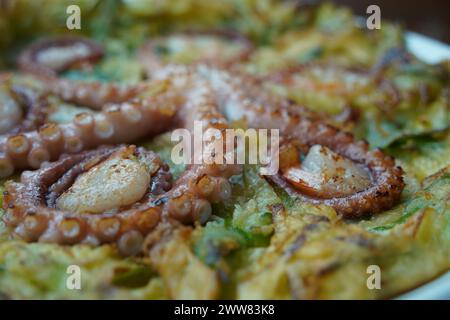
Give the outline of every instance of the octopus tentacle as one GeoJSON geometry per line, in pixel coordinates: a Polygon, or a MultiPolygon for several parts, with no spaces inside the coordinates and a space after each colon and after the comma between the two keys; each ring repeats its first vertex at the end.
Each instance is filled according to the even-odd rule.
{"type": "MultiPolygon", "coordinates": [[[[119,105],[111,105],[98,115],[84,114],[68,125],[50,125],[42,129],[44,135],[34,132],[24,136],[22,143],[29,142],[31,150],[38,148],[50,158],[66,153],[56,162],[44,164],[41,169],[34,171],[24,171],[20,183],[12,182],[7,183],[3,206],[6,211],[4,218],[6,224],[15,230],[17,235],[29,241],[55,242],[63,244],[86,243],[94,244],[115,242],[123,255],[133,255],[140,251],[144,237],[159,224],[206,222],[212,213],[211,203],[227,200],[231,195],[231,186],[227,178],[239,173],[241,167],[236,165],[198,164],[189,165],[185,172],[173,183],[168,168],[153,154],[135,147],[101,148],[91,151],[79,153],[82,149],[93,148],[106,143],[115,144],[134,140],[170,129],[176,125],[192,129],[195,121],[201,121],[209,128],[215,128],[225,135],[226,121],[218,110],[215,96],[207,83],[193,73],[185,72],[184,76],[173,79],[167,79],[170,90],[147,96],[141,96],[119,105]],[[144,163],[152,163],[149,181],[140,173],[134,175],[133,186],[122,192],[113,191],[119,182],[117,176],[128,177],[127,172],[118,171],[116,158],[129,154],[143,158],[144,163]],[[112,197],[105,200],[102,188],[109,188],[112,197]],[[166,106],[170,102],[178,107],[177,112],[166,106]],[[146,186],[144,195],[138,193],[142,186],[142,180],[146,186]],[[101,185],[94,185],[92,192],[89,186],[100,181],[101,185]],[[67,153],[76,150],[76,155],[67,153]],[[165,106],[158,108],[158,103],[165,106]]],[[[31,161],[26,161],[27,166],[33,165],[31,161]]]]}
{"type": "Polygon", "coordinates": [[[272,181],[287,191],[290,195],[315,204],[325,204],[333,207],[340,213],[349,218],[359,217],[369,213],[375,213],[390,208],[399,198],[404,186],[402,169],[395,164],[395,160],[378,149],[369,151],[368,142],[355,140],[352,134],[340,130],[328,124],[324,121],[307,115],[301,114],[297,108],[284,100],[273,97],[267,100],[257,87],[252,87],[250,80],[245,82],[222,76],[229,85],[225,86],[221,85],[222,89],[227,91],[230,96],[238,96],[235,101],[245,101],[240,104],[228,104],[225,113],[245,118],[249,127],[254,128],[274,128],[279,129],[282,136],[297,138],[309,147],[316,145],[324,146],[351,161],[366,168],[370,175],[370,186],[364,189],[345,196],[333,197],[326,199],[308,196],[296,188],[280,174],[267,177],[272,181]]]}
{"type": "Polygon", "coordinates": [[[140,57],[152,81],[128,88],[109,85],[78,83],[57,77],[57,73],[75,63],[96,60],[100,54],[85,43],[82,50],[65,58],[57,65],[48,64],[48,55],[71,47],[71,43],[48,46],[57,50],[42,55],[38,54],[45,46],[31,50],[30,58],[20,60],[22,68],[48,79],[50,91],[63,99],[103,110],[96,114],[81,113],[70,123],[61,125],[49,124],[35,131],[0,138],[0,176],[6,176],[16,169],[39,169],[23,172],[20,183],[12,182],[7,183],[3,206],[6,212],[2,219],[18,236],[30,241],[54,242],[63,244],[86,243],[94,244],[115,243],[122,254],[131,255],[140,252],[146,236],[146,248],[154,235],[167,234],[164,230],[173,225],[200,223],[206,222],[212,214],[211,204],[229,199],[231,193],[230,176],[241,173],[241,165],[199,164],[190,164],[176,181],[172,181],[168,168],[155,154],[133,146],[124,146],[113,148],[100,146],[132,143],[140,139],[178,128],[193,130],[195,121],[201,121],[206,128],[216,129],[224,139],[229,121],[244,119],[250,128],[279,129],[284,141],[297,140],[307,156],[302,163],[298,160],[267,179],[286,190],[291,195],[311,203],[330,205],[345,217],[353,218],[387,209],[398,199],[403,188],[402,171],[391,158],[379,150],[369,151],[367,143],[355,140],[351,134],[343,132],[285,99],[270,95],[262,89],[262,80],[236,73],[227,72],[211,65],[223,66],[223,62],[206,60],[207,66],[194,61],[193,66],[168,65],[153,54],[154,46],[149,44],[141,50],[140,57]],[[353,183],[351,178],[340,178],[338,187],[316,180],[322,176],[309,165],[316,158],[335,167],[343,166],[350,175],[358,173],[359,183],[353,183]],[[326,150],[328,155],[320,156],[316,150],[326,150]],[[111,199],[105,200],[105,195],[111,195],[111,199]]]}
{"type": "Polygon", "coordinates": [[[46,110],[48,104],[45,96],[36,93],[30,89],[21,85],[11,83],[10,75],[2,75],[0,78],[0,177],[6,177],[12,175],[16,167],[24,166],[27,162],[26,158],[28,154],[37,152],[33,149],[33,143],[26,138],[25,133],[36,129],[45,122],[47,114],[46,110]]]}
{"type": "Polygon", "coordinates": [[[0,137],[2,136],[24,132],[36,129],[45,122],[47,114],[46,112],[46,108],[48,104],[45,95],[39,94],[35,92],[31,89],[20,84],[14,83],[10,74],[0,75],[0,137]]]}
{"type": "Polygon", "coordinates": [[[395,160],[378,149],[370,151],[366,141],[355,141],[352,134],[340,130],[328,124],[324,120],[301,113],[305,109],[299,108],[288,101],[265,93],[260,90],[259,81],[248,77],[236,77],[226,72],[212,68],[198,67],[197,71],[210,81],[211,85],[221,97],[222,102],[222,112],[231,120],[245,119],[249,128],[279,129],[281,136],[294,138],[298,139],[309,148],[315,145],[325,146],[339,155],[365,168],[370,175],[370,185],[366,188],[345,196],[331,196],[327,199],[309,196],[300,191],[280,173],[267,178],[284,189],[290,195],[315,204],[325,204],[330,206],[347,218],[357,218],[371,213],[375,213],[392,207],[399,198],[404,186],[402,169],[395,164],[395,160]]]}
{"type": "Polygon", "coordinates": [[[65,101],[78,105],[85,106],[95,110],[101,110],[106,104],[115,103],[120,103],[129,100],[138,94],[141,89],[141,85],[128,85],[111,83],[91,82],[85,82],[53,77],[55,78],[47,79],[46,86],[50,93],[59,97],[65,101]]]}
{"type": "Polygon", "coordinates": [[[14,95],[19,103],[19,104],[23,106],[25,115],[19,127],[18,127],[13,130],[8,133],[25,132],[30,131],[35,129],[45,123],[47,115],[47,109],[48,103],[45,95],[38,94],[31,89],[24,86],[18,85],[14,85],[11,87],[11,91],[14,95]]]}
{"type": "MultiPolygon", "coordinates": [[[[165,101],[164,108],[160,107],[159,96],[141,98],[137,97],[125,103],[105,107],[104,111],[97,114],[81,113],[70,123],[58,125],[54,124],[45,125],[38,130],[15,135],[0,137],[0,149],[3,153],[0,157],[0,163],[4,163],[5,168],[12,164],[15,169],[38,169],[43,162],[56,160],[61,154],[78,152],[105,144],[115,144],[132,142],[144,137],[154,135],[165,131],[173,121],[175,114],[174,104],[170,101],[165,101]]],[[[162,88],[161,83],[157,82],[148,85],[147,89],[156,88],[162,88]]],[[[0,176],[7,176],[9,169],[0,170],[0,176]]]]}
{"type": "Polygon", "coordinates": [[[99,110],[107,103],[120,103],[128,100],[135,96],[139,90],[139,86],[127,86],[127,85],[96,82],[85,82],[68,79],[59,76],[59,73],[71,67],[78,65],[89,63],[94,63],[102,57],[104,53],[101,46],[89,39],[81,37],[60,37],[36,42],[25,49],[18,58],[18,65],[21,70],[27,73],[31,73],[41,79],[48,92],[59,97],[65,101],[99,110]]]}
{"type": "Polygon", "coordinates": [[[18,59],[18,66],[22,71],[34,74],[38,76],[55,77],[58,73],[78,64],[96,61],[102,57],[104,53],[102,47],[90,39],[81,37],[58,37],[49,39],[42,40],[35,43],[26,48],[20,55],[18,59]]]}
{"type": "Polygon", "coordinates": [[[15,98],[14,100],[13,94],[9,88],[3,85],[0,88],[0,135],[4,135],[10,132],[19,128],[23,119],[23,110],[15,98]]]}
{"type": "MultiPolygon", "coordinates": [[[[6,217],[7,224],[14,227],[17,234],[26,240],[31,241],[37,240],[70,244],[84,241],[90,243],[96,242],[101,243],[115,240],[124,242],[123,238],[135,237],[135,230],[139,231],[144,228],[152,229],[158,222],[160,213],[157,208],[153,208],[144,203],[132,208],[126,209],[116,214],[109,213],[93,214],[78,214],[58,209],[55,205],[58,194],[65,192],[77,175],[102,161],[115,152],[121,152],[125,148],[106,148],[68,157],[37,172],[23,174],[21,183],[8,183],[5,201],[10,202],[9,207],[14,207],[6,217]]],[[[135,148],[128,148],[137,153],[146,152],[135,148]]],[[[136,253],[128,247],[125,253],[131,254],[136,253]]]]}

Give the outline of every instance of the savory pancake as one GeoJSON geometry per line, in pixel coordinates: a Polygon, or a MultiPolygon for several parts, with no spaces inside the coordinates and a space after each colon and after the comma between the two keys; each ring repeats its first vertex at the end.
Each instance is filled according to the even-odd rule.
{"type": "Polygon", "coordinates": [[[72,1],[45,1],[46,14],[38,14],[42,1],[6,0],[0,12],[0,207],[0,299],[381,299],[394,297],[438,277],[450,269],[450,112],[450,64],[446,61],[433,65],[421,61],[405,49],[405,32],[397,25],[383,20],[381,30],[365,29],[348,9],[329,4],[315,5],[292,1],[201,1],[121,1],[85,0],[77,2],[83,14],[81,31],[66,29],[66,8],[72,1]],[[176,128],[191,130],[197,120],[224,135],[227,129],[275,128],[280,130],[280,171],[272,178],[260,174],[260,165],[186,165],[173,163],[171,133],[176,128]],[[67,290],[68,267],[76,265],[82,270],[81,290],[67,290]],[[371,289],[368,285],[372,265],[381,269],[381,289],[371,289]]]}

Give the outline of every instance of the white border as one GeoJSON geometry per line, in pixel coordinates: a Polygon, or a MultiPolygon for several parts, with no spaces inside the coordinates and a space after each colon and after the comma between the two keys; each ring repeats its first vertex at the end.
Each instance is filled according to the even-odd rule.
{"type": "Polygon", "coordinates": [[[408,32],[405,37],[407,49],[417,57],[422,60],[428,63],[438,63],[444,60],[450,60],[450,46],[441,42],[414,32],[408,32]]]}

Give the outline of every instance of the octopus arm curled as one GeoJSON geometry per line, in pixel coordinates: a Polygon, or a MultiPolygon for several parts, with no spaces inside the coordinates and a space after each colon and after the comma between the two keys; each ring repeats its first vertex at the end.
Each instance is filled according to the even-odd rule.
{"type": "Polygon", "coordinates": [[[104,52],[102,47],[90,39],[81,37],[59,37],[55,38],[45,39],[37,42],[31,45],[21,52],[18,58],[18,66],[23,71],[43,77],[56,77],[58,73],[67,69],[77,64],[94,62],[102,57],[104,52]]]}
{"type": "Polygon", "coordinates": [[[310,116],[304,109],[291,103],[285,99],[270,95],[261,90],[261,84],[259,80],[244,75],[240,77],[216,69],[199,67],[199,72],[210,81],[215,89],[220,90],[223,100],[230,102],[223,104],[222,111],[231,120],[245,119],[248,128],[279,129],[281,137],[297,139],[309,147],[316,145],[324,146],[358,165],[363,166],[370,175],[370,186],[363,190],[346,196],[332,197],[325,199],[308,196],[297,189],[280,174],[272,176],[266,176],[269,180],[283,188],[289,195],[314,204],[325,204],[333,207],[346,218],[356,218],[391,208],[399,198],[404,187],[403,170],[395,164],[395,160],[378,149],[370,151],[366,141],[356,141],[351,133],[341,131],[314,115],[310,116]]]}
{"type": "MultiPolygon", "coordinates": [[[[34,169],[22,173],[21,182],[7,182],[3,204],[5,210],[4,221],[20,237],[28,241],[54,242],[63,244],[86,243],[114,243],[125,256],[139,253],[147,239],[145,247],[161,234],[167,234],[173,225],[200,223],[206,222],[212,214],[211,204],[229,199],[231,193],[230,176],[241,173],[242,165],[192,161],[177,180],[173,181],[168,167],[155,153],[130,145],[111,147],[104,146],[127,144],[178,128],[184,128],[192,132],[196,121],[200,121],[206,129],[216,129],[225,141],[229,121],[244,120],[251,129],[279,129],[283,141],[296,140],[302,144],[306,152],[329,149],[335,156],[335,162],[351,168],[358,168],[360,183],[358,188],[337,188],[338,192],[307,192],[288,179],[286,174],[281,171],[267,179],[285,190],[289,195],[311,203],[329,205],[346,218],[355,218],[385,210],[393,206],[400,196],[404,186],[401,167],[396,166],[394,159],[379,150],[369,150],[367,142],[355,140],[352,134],[344,132],[328,124],[326,120],[282,98],[268,94],[261,79],[221,68],[221,64],[195,62],[189,66],[166,64],[155,60],[153,53],[146,55],[146,50],[154,50],[153,46],[144,46],[139,56],[150,80],[135,86],[125,88],[118,85],[76,82],[58,77],[56,73],[78,62],[89,61],[98,57],[98,50],[82,41],[74,55],[63,56],[77,41],[57,42],[34,48],[20,60],[22,69],[46,78],[49,91],[65,100],[86,105],[102,111],[95,114],[83,113],[67,124],[47,124],[34,131],[0,136],[0,177],[10,176],[15,170],[34,169]],[[49,57],[62,50],[64,54],[58,65],[48,64],[49,57]],[[134,174],[135,179],[130,182],[127,169],[134,174]],[[105,200],[105,190],[111,193],[111,199],[105,200]],[[129,184],[130,188],[124,188],[120,179],[129,184]],[[45,53],[47,47],[54,49],[45,53]]],[[[350,179],[340,179],[335,183],[347,183],[350,179]]],[[[333,156],[326,161],[333,161],[333,156]]]]}
{"type": "MultiPolygon", "coordinates": [[[[198,164],[189,165],[184,173],[173,183],[168,178],[167,166],[160,163],[156,157],[147,157],[147,162],[158,162],[158,170],[153,173],[145,196],[134,204],[117,208],[114,212],[106,211],[93,214],[64,209],[61,204],[68,199],[73,202],[72,188],[82,180],[83,175],[90,174],[110,157],[118,153],[121,149],[102,148],[101,145],[127,143],[163,132],[178,126],[192,129],[194,121],[201,121],[209,128],[215,128],[224,134],[227,124],[217,107],[215,96],[206,82],[194,74],[186,72],[183,79],[167,79],[165,86],[170,89],[149,96],[139,97],[118,105],[111,105],[98,115],[84,114],[76,118],[74,122],[64,125],[51,125],[21,136],[21,142],[32,147],[19,155],[19,147],[12,148],[8,145],[9,139],[2,141],[7,159],[18,158],[23,168],[41,168],[34,171],[24,171],[20,183],[12,182],[7,183],[4,200],[5,222],[19,236],[29,241],[55,242],[64,244],[85,243],[93,244],[115,242],[123,255],[133,255],[140,251],[144,237],[158,225],[190,224],[196,221],[206,222],[211,214],[211,203],[227,200],[231,194],[230,176],[240,172],[241,167],[236,165],[198,164]],[[38,146],[42,157],[35,159],[36,150],[32,146],[38,146]],[[45,162],[60,157],[58,161],[45,162]],[[85,148],[95,150],[82,152],[85,148]]],[[[145,154],[143,150],[137,149],[132,153],[145,154]]]]}

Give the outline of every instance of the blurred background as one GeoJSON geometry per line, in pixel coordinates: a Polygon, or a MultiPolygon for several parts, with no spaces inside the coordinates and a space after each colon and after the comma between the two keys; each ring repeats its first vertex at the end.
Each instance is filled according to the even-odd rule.
{"type": "Polygon", "coordinates": [[[419,1],[399,0],[394,1],[390,0],[333,0],[334,3],[351,7],[356,15],[366,16],[366,10],[369,5],[374,4],[378,5],[381,10],[381,15],[382,19],[387,19],[398,22],[404,25],[406,29],[410,30],[432,37],[450,45],[450,0],[423,0],[419,1]]]}

